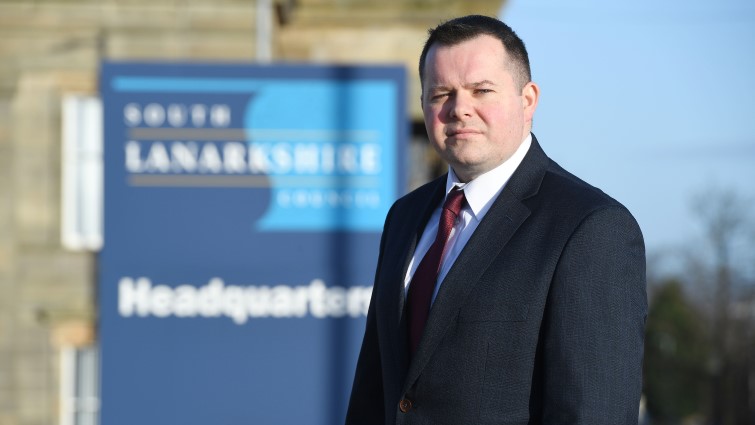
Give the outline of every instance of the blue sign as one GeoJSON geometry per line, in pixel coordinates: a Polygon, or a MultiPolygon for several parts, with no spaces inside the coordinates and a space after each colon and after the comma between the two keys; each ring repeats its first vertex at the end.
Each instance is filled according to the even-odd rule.
{"type": "Polygon", "coordinates": [[[105,425],[160,424],[329,424],[342,423],[369,302],[382,223],[388,209],[405,187],[402,164],[406,142],[405,75],[402,68],[382,67],[104,63],[100,82],[104,106],[105,208],[105,244],[100,256],[99,300],[101,354],[101,423],[105,425]]]}

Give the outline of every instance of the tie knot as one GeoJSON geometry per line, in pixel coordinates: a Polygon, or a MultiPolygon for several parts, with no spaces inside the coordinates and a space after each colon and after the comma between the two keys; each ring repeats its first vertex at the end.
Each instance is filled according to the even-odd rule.
{"type": "Polygon", "coordinates": [[[455,187],[447,196],[446,200],[444,204],[443,209],[448,210],[454,214],[454,216],[458,216],[462,208],[465,201],[465,196],[463,190],[457,187],[455,187]]]}

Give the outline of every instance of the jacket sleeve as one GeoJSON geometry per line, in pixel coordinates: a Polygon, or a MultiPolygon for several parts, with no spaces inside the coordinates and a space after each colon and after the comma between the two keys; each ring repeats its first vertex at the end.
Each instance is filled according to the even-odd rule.
{"type": "Polygon", "coordinates": [[[346,417],[346,425],[385,425],[384,412],[382,376],[375,318],[374,289],[373,292],[373,301],[370,305],[367,320],[366,329],[357,365],[346,417]]]}
{"type": "MultiPolygon", "coordinates": [[[[358,360],[346,417],[346,425],[385,425],[385,410],[383,380],[377,327],[376,308],[376,300],[377,284],[373,288],[366,324],[365,332],[358,360]]],[[[378,282],[382,263],[383,253],[388,226],[395,206],[388,212],[380,245],[380,252],[376,271],[375,282],[378,282]]]]}
{"type": "Polygon", "coordinates": [[[638,225],[627,209],[617,205],[596,210],[586,216],[566,243],[551,283],[541,334],[543,394],[541,415],[543,424],[624,425],[636,425],[638,420],[638,408],[642,384],[642,367],[644,332],[647,309],[644,241],[638,225]]]}

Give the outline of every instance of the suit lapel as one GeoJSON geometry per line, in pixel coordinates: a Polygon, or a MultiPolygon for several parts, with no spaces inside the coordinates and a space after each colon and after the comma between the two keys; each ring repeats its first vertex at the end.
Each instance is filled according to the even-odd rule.
{"type": "Polygon", "coordinates": [[[380,305],[380,311],[388,313],[379,321],[379,325],[385,325],[382,333],[387,336],[381,339],[381,344],[385,344],[390,355],[401,372],[399,376],[403,377],[408,365],[408,357],[407,334],[405,308],[405,289],[403,283],[412,255],[426,225],[434,210],[442,200],[444,193],[446,177],[444,176],[430,184],[426,194],[416,202],[416,209],[423,212],[419,214],[411,214],[401,217],[396,217],[396,220],[402,220],[398,231],[399,237],[394,240],[401,241],[401,245],[385,248],[389,252],[393,253],[391,263],[395,265],[387,269],[390,274],[379,279],[389,283],[382,286],[389,292],[382,299],[380,305]]]}
{"type": "Polygon", "coordinates": [[[468,295],[473,291],[480,278],[517,230],[530,214],[530,210],[523,204],[523,200],[536,194],[549,161],[533,136],[532,146],[520,165],[489,210],[449,271],[442,283],[430,313],[422,339],[408,370],[402,391],[406,392],[418,377],[442,339],[445,332],[456,316],[468,295]]]}
{"type": "MultiPolygon", "coordinates": [[[[418,205],[418,209],[423,211],[421,215],[414,215],[418,219],[409,221],[406,226],[407,231],[411,233],[407,238],[408,242],[401,254],[402,265],[399,275],[397,279],[403,282],[412,256],[427,224],[434,211],[442,201],[445,195],[446,174],[436,180],[432,189],[431,196],[424,202],[424,205],[418,205]]],[[[403,283],[400,287],[399,307],[397,311],[400,317],[403,317],[405,298],[405,289],[403,283]]]]}

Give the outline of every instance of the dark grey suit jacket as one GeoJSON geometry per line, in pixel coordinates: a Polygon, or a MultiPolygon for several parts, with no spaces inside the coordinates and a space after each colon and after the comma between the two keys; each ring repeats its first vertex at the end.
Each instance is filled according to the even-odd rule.
{"type": "Polygon", "coordinates": [[[428,219],[444,197],[445,175],[398,200],[388,212],[382,238],[374,288],[346,421],[350,425],[391,424],[552,424],[637,425],[641,384],[644,326],[647,311],[644,242],[636,221],[623,206],[599,190],[578,179],[549,159],[534,138],[531,148],[462,251],[440,287],[416,355],[409,362],[405,317],[404,278],[410,259],[428,219]]]}

